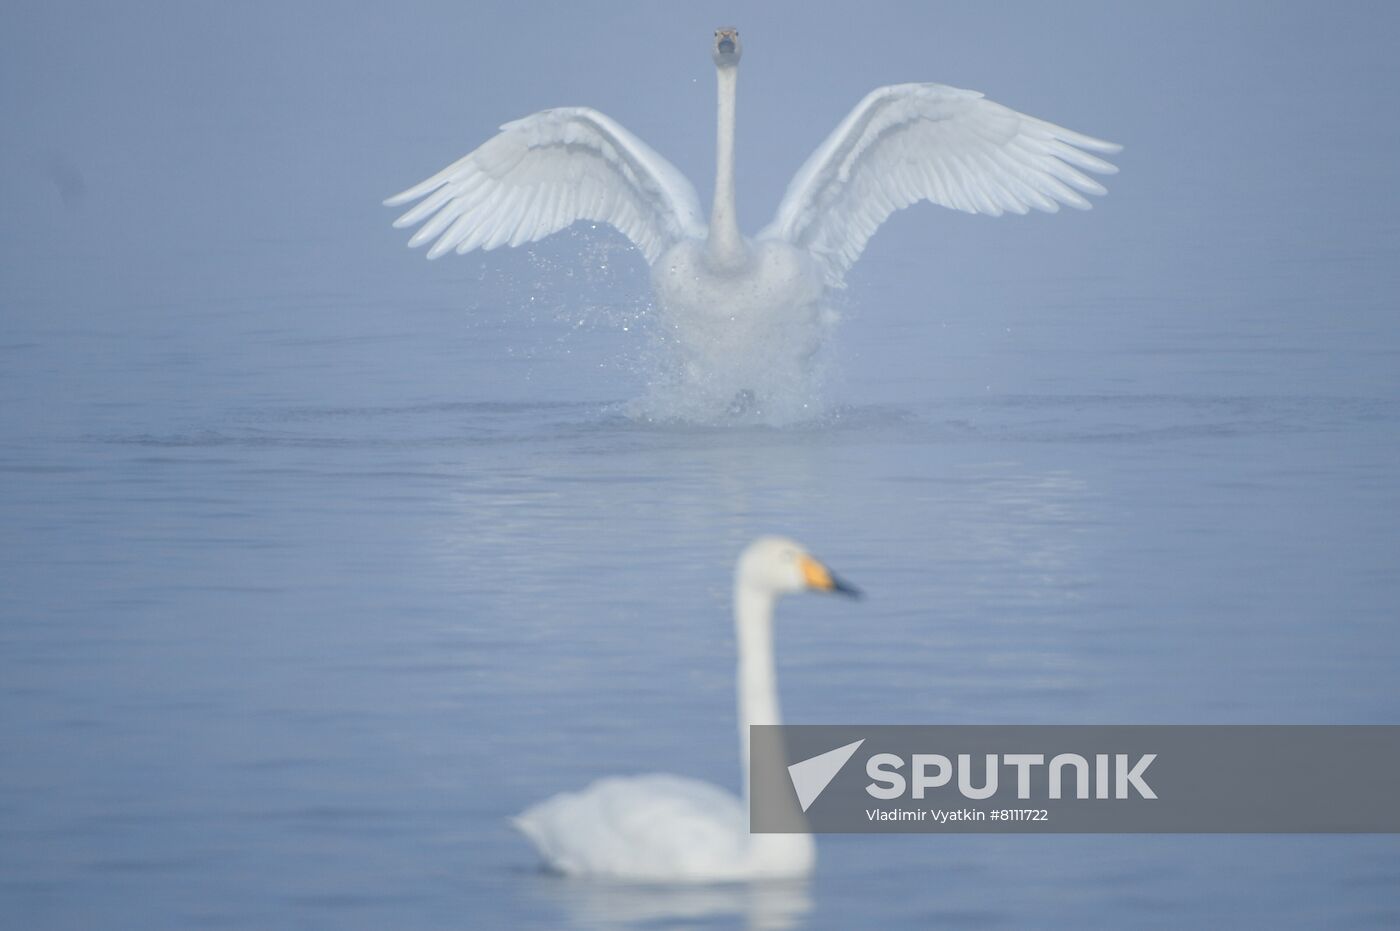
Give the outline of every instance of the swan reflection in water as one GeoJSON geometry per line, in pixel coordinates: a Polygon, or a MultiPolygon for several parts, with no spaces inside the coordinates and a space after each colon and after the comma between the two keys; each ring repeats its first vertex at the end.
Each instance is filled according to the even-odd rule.
{"type": "Polygon", "coordinates": [[[540,874],[534,886],[539,899],[555,904],[566,917],[567,926],[598,929],[671,927],[706,923],[721,919],[736,919],[749,931],[782,931],[803,926],[813,907],[808,881],[800,879],[720,884],[641,885],[570,879],[540,874]]]}

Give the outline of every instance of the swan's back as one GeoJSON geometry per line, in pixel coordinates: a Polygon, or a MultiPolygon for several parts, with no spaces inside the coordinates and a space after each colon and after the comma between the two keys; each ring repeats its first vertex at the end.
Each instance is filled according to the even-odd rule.
{"type": "Polygon", "coordinates": [[[560,793],[527,809],[513,822],[532,842],[549,868],[567,875],[588,875],[635,881],[675,882],[741,879],[748,875],[749,838],[746,814],[739,799],[717,787],[694,779],[662,774],[603,778],[581,791],[560,793]]]}

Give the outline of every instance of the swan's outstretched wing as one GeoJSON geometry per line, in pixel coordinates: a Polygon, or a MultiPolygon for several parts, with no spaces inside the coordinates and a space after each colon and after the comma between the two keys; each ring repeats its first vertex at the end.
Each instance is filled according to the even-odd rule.
{"type": "Polygon", "coordinates": [[[1086,210],[1090,204],[1079,192],[1103,194],[1105,189],[1079,169],[1107,174],[1117,172],[1113,165],[1083,150],[1112,154],[1122,147],[1025,115],[984,98],[980,93],[937,84],[907,84],[879,88],[868,95],[808,159],[790,184],[772,223],[758,235],[779,238],[807,248],[822,265],[829,285],[840,287],[845,272],[855,263],[871,235],[891,213],[924,199],[965,212],[999,215],[1006,211],[1024,214],[1030,207],[1054,213],[1061,203],[1086,210]]]}
{"type": "Polygon", "coordinates": [[[424,198],[393,224],[401,228],[427,221],[410,239],[410,247],[437,239],[427,254],[431,260],[454,248],[458,253],[533,242],[583,219],[606,223],[622,231],[651,262],[671,243],[682,237],[704,237],[705,227],[693,187],[675,167],[607,116],[589,108],[562,108],[543,111],[503,125],[499,134],[466,156],[421,183],[384,201],[390,207],[424,198]]]}

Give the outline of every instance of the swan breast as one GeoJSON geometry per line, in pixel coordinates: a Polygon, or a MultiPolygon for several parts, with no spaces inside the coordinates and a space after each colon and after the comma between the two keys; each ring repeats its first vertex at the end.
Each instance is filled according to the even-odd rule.
{"type": "Polygon", "coordinates": [[[705,243],[694,239],[678,242],[660,256],[652,268],[653,286],[662,307],[694,316],[711,315],[749,317],[778,314],[786,309],[811,307],[820,301],[824,293],[824,281],[819,267],[806,252],[784,241],[766,239],[746,243],[748,260],[736,268],[718,268],[707,259],[705,243]]]}

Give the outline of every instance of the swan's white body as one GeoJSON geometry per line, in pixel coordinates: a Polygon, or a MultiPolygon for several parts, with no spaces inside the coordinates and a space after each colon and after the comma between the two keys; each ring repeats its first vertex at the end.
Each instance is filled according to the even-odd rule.
{"type": "Polygon", "coordinates": [[[398,228],[424,223],[410,240],[411,247],[433,241],[427,257],[533,242],[583,219],[610,224],[628,236],[649,263],[666,329],[695,381],[720,375],[713,388],[721,392],[763,376],[771,366],[802,366],[819,347],[833,318],[824,303],[827,290],[839,288],[878,226],[893,212],[925,199],[963,212],[995,215],[1058,210],[1061,204],[1088,210],[1083,193],[1106,193],[1085,171],[1113,173],[1117,168],[1090,153],[1115,153],[1120,147],[1008,109],[974,92],[937,84],[907,84],[878,88],[859,103],[795,174],[773,220],[751,240],[739,232],[734,192],[734,137],[739,41],[737,30],[720,29],[714,49],[719,91],[715,198],[707,226],[693,186],[674,166],[612,120],[591,108],[555,108],[503,125],[500,134],[438,174],[384,202],[392,206],[422,200],[395,221],[398,228]],[[782,358],[766,355],[732,372],[736,347],[776,330],[784,334],[782,358]]]}
{"type": "MultiPolygon", "coordinates": [[[[659,774],[601,779],[580,792],[559,794],[528,809],[514,820],[517,827],[533,842],[547,866],[566,875],[591,876],[638,882],[723,882],[798,877],[811,872],[816,850],[809,834],[749,834],[747,804],[723,789],[689,778],[659,774]]],[[[781,723],[772,646],[773,608],[779,595],[806,589],[855,593],[791,540],[769,537],[754,541],[741,557],[735,575],[735,619],[738,654],[738,702],[741,755],[747,796],[749,726],[781,723]]]]}

